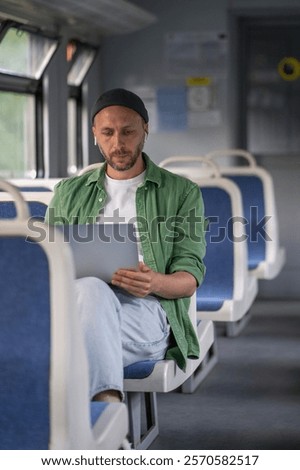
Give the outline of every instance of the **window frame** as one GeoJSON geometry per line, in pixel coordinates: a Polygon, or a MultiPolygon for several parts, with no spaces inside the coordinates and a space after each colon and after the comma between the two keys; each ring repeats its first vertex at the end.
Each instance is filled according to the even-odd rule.
{"type": "Polygon", "coordinates": [[[44,141],[43,85],[43,78],[48,66],[56,52],[59,46],[59,37],[41,31],[39,28],[9,20],[7,20],[0,24],[0,46],[2,39],[10,28],[16,28],[54,40],[56,40],[56,48],[49,58],[48,62],[45,67],[39,79],[20,75],[19,74],[0,72],[0,91],[5,92],[25,94],[33,96],[34,100],[35,145],[34,152],[35,150],[35,168],[34,170],[37,177],[41,178],[45,176],[44,141]]]}
{"type": "Polygon", "coordinates": [[[83,42],[75,38],[70,38],[69,43],[75,42],[79,47],[78,51],[75,51],[74,56],[71,58],[69,66],[69,72],[70,72],[78,57],[80,57],[80,48],[86,48],[93,52],[94,55],[85,71],[85,75],[82,75],[80,83],[76,85],[68,83],[68,100],[72,99],[75,103],[76,117],[75,121],[76,123],[76,128],[74,132],[70,132],[69,126],[70,124],[70,120],[68,117],[68,124],[69,134],[76,134],[76,142],[73,146],[68,143],[68,152],[70,151],[70,147],[74,147],[76,155],[71,157],[69,153],[68,164],[68,174],[71,175],[75,172],[81,169],[88,164],[88,144],[83,127],[86,123],[83,122],[86,108],[85,97],[85,81],[89,71],[96,59],[99,48],[91,44],[83,42]],[[87,149],[86,153],[84,150],[85,146],[87,149]]]}

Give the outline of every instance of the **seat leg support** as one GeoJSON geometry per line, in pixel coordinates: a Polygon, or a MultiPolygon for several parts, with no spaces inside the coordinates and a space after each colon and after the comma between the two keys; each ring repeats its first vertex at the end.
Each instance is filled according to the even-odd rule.
{"type": "Polygon", "coordinates": [[[157,437],[159,433],[158,423],[157,400],[156,393],[152,392],[127,392],[126,395],[127,406],[128,406],[130,435],[129,439],[132,444],[132,449],[147,449],[157,437]],[[145,414],[145,430],[142,429],[143,413],[145,414]]]}
{"type": "Polygon", "coordinates": [[[235,337],[239,335],[243,330],[249,322],[252,316],[252,313],[250,308],[245,315],[239,320],[234,322],[227,322],[226,325],[226,336],[229,337],[235,337]]]}
{"type": "Polygon", "coordinates": [[[181,389],[182,393],[193,393],[204,380],[211,371],[215,366],[217,364],[218,360],[217,346],[216,341],[214,341],[203,360],[198,367],[190,377],[182,384],[181,389]]]}

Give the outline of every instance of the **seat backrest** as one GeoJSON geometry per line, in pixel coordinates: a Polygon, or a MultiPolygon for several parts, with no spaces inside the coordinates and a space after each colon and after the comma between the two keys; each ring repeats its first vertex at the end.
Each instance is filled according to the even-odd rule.
{"type": "Polygon", "coordinates": [[[23,236],[4,236],[0,235],[0,281],[1,303],[0,328],[0,367],[1,373],[0,404],[0,441],[2,449],[47,449],[50,441],[49,377],[50,363],[50,322],[51,324],[49,269],[47,258],[41,247],[35,243],[28,243],[23,236]]]}
{"type": "Polygon", "coordinates": [[[206,274],[203,284],[197,289],[197,311],[218,311],[225,300],[241,299],[245,292],[245,285],[247,273],[248,257],[246,234],[242,223],[243,213],[241,194],[237,186],[226,178],[222,178],[217,164],[211,160],[201,156],[179,156],[169,158],[161,162],[160,166],[187,177],[198,184],[202,193],[205,209],[205,216],[209,221],[208,230],[206,234],[207,248],[205,259],[206,269],[206,274]]]}
{"type": "MultiPolygon", "coordinates": [[[[69,331],[71,315],[67,308],[72,305],[70,286],[73,270],[72,260],[67,247],[59,242],[60,233],[56,233],[56,243],[49,244],[50,237],[45,236],[41,243],[34,242],[31,238],[32,234],[28,224],[29,209],[19,193],[16,206],[16,219],[0,219],[0,289],[1,295],[0,336],[1,385],[0,390],[0,440],[2,449],[32,449],[69,448],[71,440],[69,429],[61,425],[70,411],[67,405],[67,391],[66,380],[70,379],[70,374],[67,370],[71,365],[69,358],[71,343],[65,332],[69,331]],[[59,287],[57,283],[58,277],[63,282],[65,291],[58,292],[59,287]],[[57,280],[52,276],[56,272],[57,280]]],[[[10,197],[16,197],[17,193],[16,188],[10,188],[6,182],[1,182],[1,189],[10,191],[10,197]]],[[[46,235],[55,228],[43,226],[46,235]]]]}
{"type": "MultiPolygon", "coordinates": [[[[48,206],[53,196],[52,191],[27,191],[23,192],[21,189],[22,198],[27,202],[30,209],[30,213],[31,217],[35,217],[43,220],[48,206]]],[[[14,199],[11,194],[10,194],[1,190],[0,195],[0,219],[15,218],[17,213],[15,204],[14,199]]]]}
{"type": "Polygon", "coordinates": [[[202,156],[192,156],[186,155],[184,156],[175,156],[169,157],[163,160],[159,164],[159,166],[179,175],[184,176],[188,178],[192,178],[195,176],[203,178],[210,177],[220,177],[220,172],[218,167],[213,160],[209,161],[209,160],[202,156]],[[196,176],[195,173],[195,168],[196,170],[196,176]]]}
{"type": "Polygon", "coordinates": [[[257,167],[253,168],[243,167],[236,167],[232,168],[222,168],[221,171],[224,176],[231,179],[240,189],[242,196],[244,214],[247,224],[249,269],[255,269],[262,261],[275,259],[279,248],[279,236],[278,221],[273,182],[271,177],[265,169],[257,167]]]}
{"type": "Polygon", "coordinates": [[[207,311],[220,309],[224,301],[233,298],[234,280],[234,253],[232,239],[228,232],[232,233],[232,214],[230,198],[228,194],[223,189],[216,187],[202,187],[201,190],[205,206],[206,221],[208,219],[208,225],[206,235],[206,254],[205,258],[206,274],[204,282],[197,290],[197,310],[203,310],[207,311]]]}
{"type": "MultiPolygon", "coordinates": [[[[9,190],[12,196],[16,197],[17,218],[13,219],[0,219],[0,284],[1,300],[0,323],[0,449],[85,449],[108,448],[107,439],[104,446],[100,433],[101,427],[97,424],[92,430],[92,423],[102,410],[97,405],[93,407],[91,417],[88,383],[88,365],[80,323],[73,300],[74,296],[74,268],[72,255],[69,246],[64,241],[63,234],[55,227],[38,222],[40,231],[44,235],[37,238],[28,221],[30,214],[27,205],[19,192],[2,180],[0,186],[4,190],[9,190]]],[[[112,415],[110,405],[105,408],[105,436],[116,434],[107,417],[112,415]]],[[[127,432],[127,416],[121,415],[119,423],[123,440],[127,432]]],[[[122,411],[127,408],[122,403],[122,411]]]]}
{"type": "Polygon", "coordinates": [[[275,199],[275,194],[272,177],[265,169],[258,166],[254,157],[250,152],[242,149],[222,149],[207,153],[205,157],[218,163],[222,157],[237,157],[246,162],[246,166],[238,166],[234,165],[226,166],[220,166],[220,170],[222,174],[236,183],[240,189],[242,194],[244,214],[248,223],[247,228],[249,260],[249,270],[256,269],[259,263],[266,261],[269,263],[273,263],[277,256],[279,248],[279,235],[277,211],[275,199]]]}
{"type": "Polygon", "coordinates": [[[205,158],[217,162],[219,166],[227,166],[224,163],[225,161],[228,166],[234,166],[234,160],[238,159],[243,160],[243,163],[246,163],[247,166],[253,168],[257,165],[254,157],[248,150],[241,149],[235,148],[237,149],[222,149],[216,150],[209,152],[205,155],[205,158]],[[224,164],[220,163],[223,161],[224,164]]]}
{"type": "Polygon", "coordinates": [[[79,176],[89,171],[94,170],[100,168],[103,164],[103,162],[96,162],[98,163],[94,163],[87,166],[78,171],[77,175],[79,176]]]}
{"type": "Polygon", "coordinates": [[[243,208],[244,216],[247,222],[246,226],[248,241],[248,266],[249,270],[256,269],[260,262],[266,260],[266,240],[267,234],[264,233],[264,224],[260,228],[259,221],[263,221],[266,215],[263,186],[260,178],[255,175],[236,174],[229,172],[226,176],[238,186],[242,194],[243,208]]]}
{"type": "Polygon", "coordinates": [[[206,266],[206,273],[204,281],[197,291],[197,311],[214,311],[219,310],[225,300],[241,299],[245,293],[246,287],[247,265],[247,244],[245,231],[242,218],[243,217],[241,195],[236,185],[224,178],[209,178],[207,179],[193,179],[200,186],[205,208],[205,216],[208,221],[206,236],[207,249],[204,261],[206,266]]]}
{"type": "Polygon", "coordinates": [[[36,179],[28,178],[14,178],[7,181],[14,185],[18,187],[21,191],[43,191],[41,192],[49,191],[53,191],[55,186],[61,179],[62,178],[34,178],[36,179]]]}

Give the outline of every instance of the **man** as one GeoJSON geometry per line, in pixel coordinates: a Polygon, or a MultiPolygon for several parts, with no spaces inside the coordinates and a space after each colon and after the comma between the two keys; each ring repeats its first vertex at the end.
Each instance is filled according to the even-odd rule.
{"type": "Polygon", "coordinates": [[[123,367],[140,360],[173,358],[181,368],[185,367],[187,357],[199,357],[198,341],[188,315],[189,298],[203,279],[205,268],[202,260],[205,253],[203,203],[198,186],[190,181],[156,166],[142,150],[148,133],[148,114],[143,102],[135,93],[122,89],[113,89],[102,94],[96,102],[92,111],[93,135],[106,162],[101,168],[62,181],[56,187],[53,199],[48,209],[46,218],[50,224],[100,222],[116,216],[127,222],[135,220],[138,226],[142,260],[136,270],[120,269],[113,275],[110,285],[98,279],[91,277],[76,280],[76,299],[85,334],[90,370],[90,393],[92,399],[103,401],[120,401],[123,397],[123,367]]]}

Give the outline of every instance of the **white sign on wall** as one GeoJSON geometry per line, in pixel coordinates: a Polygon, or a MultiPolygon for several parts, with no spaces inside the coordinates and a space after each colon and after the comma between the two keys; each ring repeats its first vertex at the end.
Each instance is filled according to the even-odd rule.
{"type": "Polygon", "coordinates": [[[165,38],[164,45],[166,74],[168,78],[184,78],[188,76],[207,75],[212,75],[215,77],[223,77],[226,73],[226,66],[228,47],[228,41],[225,33],[215,32],[209,32],[188,31],[184,32],[176,32],[166,33],[165,38]]]}

